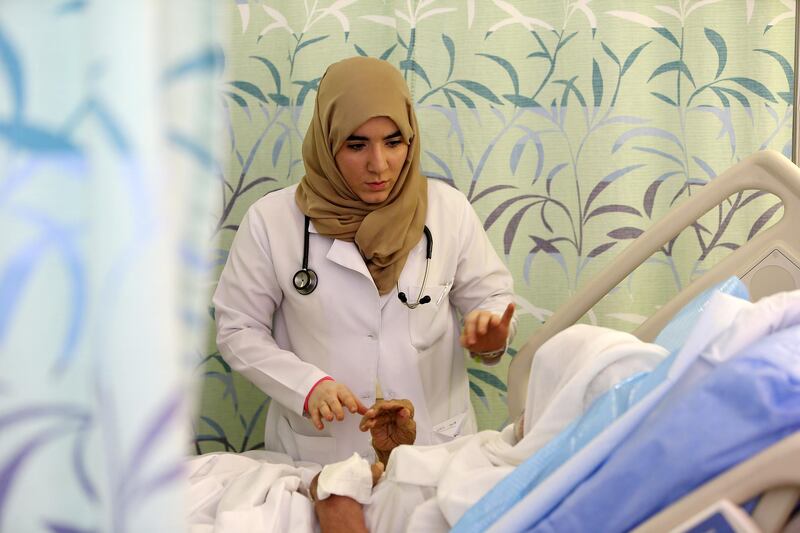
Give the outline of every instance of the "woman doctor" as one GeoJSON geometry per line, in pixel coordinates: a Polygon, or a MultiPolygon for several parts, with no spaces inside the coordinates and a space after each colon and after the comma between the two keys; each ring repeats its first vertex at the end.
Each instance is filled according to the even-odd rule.
{"type": "Polygon", "coordinates": [[[270,193],[253,204],[241,222],[215,294],[218,346],[227,363],[272,397],[265,428],[265,449],[286,453],[295,459],[325,464],[345,459],[355,452],[369,458],[372,454],[368,433],[359,431],[361,416],[380,394],[385,399],[409,399],[416,408],[417,444],[437,443],[476,431],[462,346],[489,364],[498,362],[515,330],[512,277],[496,254],[468,200],[454,188],[420,175],[420,136],[409,91],[400,73],[386,61],[357,57],[331,65],[320,82],[313,117],[302,146],[306,173],[298,185],[270,193]]]}

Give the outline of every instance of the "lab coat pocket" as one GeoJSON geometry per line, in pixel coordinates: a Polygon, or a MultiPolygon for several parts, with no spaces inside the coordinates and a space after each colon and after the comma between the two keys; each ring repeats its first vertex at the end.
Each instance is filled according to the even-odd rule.
{"type": "MultiPolygon", "coordinates": [[[[450,305],[448,296],[452,283],[426,286],[424,294],[430,296],[431,301],[425,304],[420,305],[414,309],[409,309],[409,318],[410,340],[415,349],[422,351],[431,347],[446,332],[450,319],[450,305]]],[[[420,287],[410,286],[408,290],[409,298],[415,301],[420,292],[420,287]]]]}
{"type": "Polygon", "coordinates": [[[299,459],[323,465],[333,462],[336,455],[336,442],[333,437],[317,436],[308,436],[296,433],[294,436],[297,447],[299,459]]]}
{"type": "Polygon", "coordinates": [[[333,462],[333,458],[336,454],[336,440],[330,436],[319,436],[303,435],[292,428],[289,422],[286,418],[282,417],[278,419],[277,430],[278,437],[284,452],[294,459],[299,460],[313,462],[323,465],[333,462]]]}

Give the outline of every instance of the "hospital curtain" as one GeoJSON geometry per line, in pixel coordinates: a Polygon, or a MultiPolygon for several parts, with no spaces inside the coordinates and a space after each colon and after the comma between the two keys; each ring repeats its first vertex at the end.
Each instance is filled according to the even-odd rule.
{"type": "Polygon", "coordinates": [[[215,81],[221,70],[223,55],[215,43],[218,19],[209,0],[117,0],[110,2],[83,0],[3,0],[0,7],[0,366],[0,532],[181,532],[184,508],[182,459],[191,443],[190,413],[196,393],[190,379],[204,354],[208,294],[210,221],[218,183],[213,144],[215,81]]]}
{"type": "MultiPolygon", "coordinates": [[[[794,1],[786,0],[669,0],[663,1],[581,0],[557,2],[510,0],[228,0],[230,24],[221,102],[225,109],[228,135],[223,197],[213,211],[220,240],[217,269],[221,268],[239,221],[248,206],[267,192],[296,183],[304,173],[300,147],[311,114],[317,83],[329,63],[352,55],[369,55],[387,59],[399,68],[411,88],[422,130],[424,173],[463,191],[477,211],[498,253],[505,259],[515,279],[520,325],[511,353],[562,303],[653,222],[746,155],[765,148],[790,153],[793,70],[794,1]]],[[[681,288],[781,214],[775,199],[745,193],[730,199],[656,254],[595,308],[584,320],[629,331],[681,288]]],[[[196,451],[241,450],[262,446],[263,419],[270,400],[226,366],[212,342],[208,347],[202,408],[196,430],[196,451]]],[[[506,363],[489,370],[476,366],[469,369],[473,401],[482,428],[496,428],[505,423],[506,363]]]]}

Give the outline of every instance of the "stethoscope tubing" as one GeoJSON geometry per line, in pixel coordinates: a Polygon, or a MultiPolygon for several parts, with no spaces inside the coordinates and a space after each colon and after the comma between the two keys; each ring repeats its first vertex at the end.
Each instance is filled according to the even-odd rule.
{"type": "Polygon", "coordinates": [[[409,303],[405,294],[399,290],[399,284],[397,285],[398,297],[402,303],[410,309],[414,309],[420,305],[430,302],[430,296],[423,296],[425,289],[432,255],[433,241],[431,233],[426,224],[422,229],[426,239],[426,261],[423,279],[421,287],[416,299],[416,302],[409,303]]]}
{"type": "Polygon", "coordinates": [[[303,250],[302,269],[308,271],[309,240],[309,230],[310,218],[307,216],[305,216],[304,227],[304,241],[303,250]]]}
{"type": "MultiPolygon", "coordinates": [[[[316,288],[318,284],[318,277],[315,271],[308,268],[309,250],[309,233],[310,218],[305,215],[304,226],[304,234],[303,249],[302,268],[296,272],[293,278],[293,284],[298,293],[305,295],[311,294],[316,288]]],[[[433,239],[429,228],[425,225],[423,228],[423,232],[426,239],[426,261],[422,284],[419,293],[415,302],[407,302],[407,296],[397,288],[400,301],[410,309],[414,309],[420,305],[427,303],[431,300],[429,296],[423,296],[427,281],[433,248],[433,239]]]]}
{"type": "Polygon", "coordinates": [[[310,220],[307,215],[305,218],[304,237],[302,268],[295,273],[293,277],[293,284],[298,293],[305,295],[311,294],[316,288],[318,284],[318,277],[315,271],[308,268],[309,244],[309,228],[310,220]]]}

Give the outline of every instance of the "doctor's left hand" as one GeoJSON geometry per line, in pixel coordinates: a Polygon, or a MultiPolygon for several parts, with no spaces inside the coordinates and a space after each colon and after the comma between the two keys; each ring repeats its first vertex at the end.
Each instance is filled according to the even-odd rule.
{"type": "Polygon", "coordinates": [[[321,381],[313,390],[308,401],[308,412],[314,425],[318,430],[322,430],[324,426],[322,419],[332,422],[334,418],[339,421],[344,419],[344,406],[352,413],[365,414],[367,409],[346,385],[337,382],[333,380],[321,381]]]}
{"type": "Polygon", "coordinates": [[[486,310],[475,310],[468,313],[464,319],[464,325],[460,338],[460,342],[463,347],[474,353],[489,352],[502,349],[506,346],[511,321],[515,308],[514,303],[509,303],[502,316],[486,310]]]}

